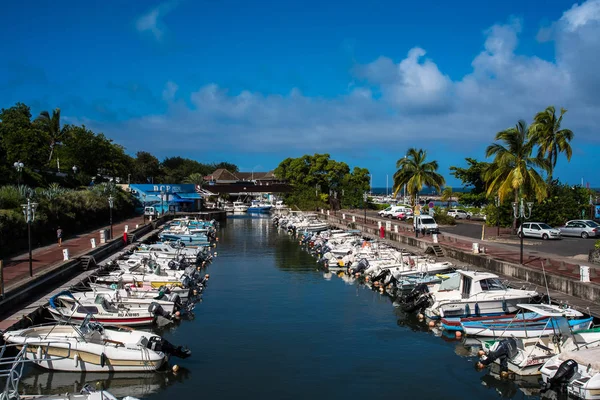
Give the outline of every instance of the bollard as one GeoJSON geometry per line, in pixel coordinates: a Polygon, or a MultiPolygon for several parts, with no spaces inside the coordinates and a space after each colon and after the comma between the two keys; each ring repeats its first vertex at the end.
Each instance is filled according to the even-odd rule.
{"type": "Polygon", "coordinates": [[[63,260],[65,261],[69,260],[69,250],[67,249],[63,249],[63,260]]]}
{"type": "Polygon", "coordinates": [[[435,233],[432,234],[433,243],[436,243],[437,245],[438,241],[438,235],[435,233]]]}
{"type": "Polygon", "coordinates": [[[321,209],[321,214],[324,214],[324,209],[321,209]]]}
{"type": "Polygon", "coordinates": [[[103,229],[104,230],[100,230],[100,242],[101,244],[106,243],[106,231],[103,229]]]}
{"type": "Polygon", "coordinates": [[[395,233],[398,233],[399,232],[398,225],[394,225],[394,229],[395,233]]]}
{"type": "Polygon", "coordinates": [[[327,211],[327,216],[331,215],[330,214],[330,212],[328,209],[327,211]]]}
{"type": "Polygon", "coordinates": [[[386,221],[385,226],[386,230],[390,230],[391,232],[392,227],[392,223],[390,221],[386,221]]]}
{"type": "Polygon", "coordinates": [[[473,254],[478,254],[479,252],[479,244],[477,243],[473,243],[472,246],[472,250],[473,254]]]}
{"type": "Polygon", "coordinates": [[[590,282],[590,267],[588,266],[580,266],[580,281],[583,282],[590,282]]]}
{"type": "Polygon", "coordinates": [[[346,220],[344,219],[346,219],[346,215],[344,214],[342,214],[342,219],[346,220]]]}
{"type": "Polygon", "coordinates": [[[382,225],[381,221],[378,221],[378,229],[380,229],[382,225]]]}
{"type": "Polygon", "coordinates": [[[138,229],[139,228],[139,224],[136,224],[135,229],[138,229]]]}
{"type": "Polygon", "coordinates": [[[352,222],[356,222],[356,217],[354,216],[352,216],[352,222]]]}
{"type": "Polygon", "coordinates": [[[129,232],[128,231],[128,225],[125,225],[124,230],[125,233],[129,232]]]}
{"type": "Polygon", "coordinates": [[[91,238],[90,240],[91,244],[91,248],[94,249],[96,248],[96,243],[95,238],[91,238]]]}

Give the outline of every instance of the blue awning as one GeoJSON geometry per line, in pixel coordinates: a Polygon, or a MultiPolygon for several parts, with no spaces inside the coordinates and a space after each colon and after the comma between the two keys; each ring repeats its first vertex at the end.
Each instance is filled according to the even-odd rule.
{"type": "Polygon", "coordinates": [[[202,197],[200,194],[193,192],[194,193],[190,192],[191,193],[176,193],[176,196],[183,199],[202,199],[202,197]]]}
{"type": "Polygon", "coordinates": [[[194,200],[190,199],[177,199],[177,198],[170,201],[169,200],[170,205],[172,203],[194,203],[194,200]]]}

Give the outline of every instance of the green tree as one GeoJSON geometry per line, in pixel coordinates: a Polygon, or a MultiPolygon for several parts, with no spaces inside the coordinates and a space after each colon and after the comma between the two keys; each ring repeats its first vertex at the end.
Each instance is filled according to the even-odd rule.
{"type": "Polygon", "coordinates": [[[49,140],[49,148],[48,165],[52,158],[56,146],[60,145],[64,136],[65,131],[61,128],[60,119],[60,109],[56,108],[50,116],[48,111],[42,111],[35,121],[41,128],[46,133],[49,140]]]}
{"type": "Polygon", "coordinates": [[[447,186],[443,189],[441,197],[441,201],[446,201],[447,203],[447,208],[449,209],[451,205],[452,198],[454,197],[454,193],[452,187],[448,186],[447,186]]]}
{"type": "Polygon", "coordinates": [[[184,184],[185,183],[193,184],[197,186],[202,186],[204,183],[204,177],[202,174],[198,173],[194,173],[190,175],[184,180],[184,184]]]}
{"type": "Polygon", "coordinates": [[[531,140],[538,145],[538,150],[540,155],[547,158],[549,165],[547,182],[552,182],[553,178],[553,171],[556,166],[559,153],[565,153],[569,162],[573,153],[570,144],[575,134],[569,129],[561,129],[563,117],[567,110],[561,107],[559,118],[557,118],[554,106],[549,106],[543,111],[536,114],[534,118],[534,122],[530,128],[531,140]]]}
{"type": "Polygon", "coordinates": [[[206,175],[210,174],[210,173],[215,171],[213,170],[221,169],[225,169],[232,173],[240,172],[238,166],[232,163],[226,162],[218,162],[220,163],[215,163],[210,165],[211,171],[210,171],[204,175],[206,175]]]}
{"type": "Polygon", "coordinates": [[[44,160],[48,157],[47,134],[31,123],[31,113],[29,107],[21,103],[17,103],[14,107],[0,110],[0,136],[4,154],[9,168],[16,161],[20,161],[25,164],[25,168],[24,172],[34,169],[39,169],[45,164],[44,160]]]}
{"type": "Polygon", "coordinates": [[[405,157],[399,159],[396,164],[397,170],[393,177],[394,181],[394,197],[405,184],[414,204],[420,191],[426,186],[434,188],[439,192],[445,183],[444,177],[437,172],[438,168],[438,164],[436,160],[428,162],[426,160],[427,152],[421,149],[410,148],[407,152],[405,157]]]}
{"type": "Polygon", "coordinates": [[[131,179],[133,183],[146,183],[149,178],[153,177],[158,177],[161,173],[161,165],[159,160],[155,156],[148,152],[144,151],[138,151],[134,160],[133,171],[131,179]]]}
{"type": "Polygon", "coordinates": [[[463,204],[469,204],[478,207],[480,207],[487,202],[486,183],[483,176],[485,171],[489,166],[489,163],[485,162],[480,162],[472,158],[466,158],[468,167],[464,168],[453,166],[450,167],[450,173],[463,182],[463,188],[470,188],[469,192],[461,193],[457,194],[459,201],[463,204]]]}
{"type": "MultiPolygon", "coordinates": [[[[536,198],[539,203],[546,197],[547,187],[537,169],[548,171],[548,162],[540,156],[531,157],[535,142],[530,140],[529,129],[525,121],[520,120],[515,127],[496,133],[495,140],[501,142],[491,144],[486,150],[486,157],[494,157],[493,161],[484,174],[485,179],[488,185],[487,195],[491,197],[496,192],[502,202],[508,196],[513,195],[515,203],[519,201],[519,195],[529,198],[536,198]]],[[[513,230],[516,231],[516,218],[513,218],[513,230]]]]}

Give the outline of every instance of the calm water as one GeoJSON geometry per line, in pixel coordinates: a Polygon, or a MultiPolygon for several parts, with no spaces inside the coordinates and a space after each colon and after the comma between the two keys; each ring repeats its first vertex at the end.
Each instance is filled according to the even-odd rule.
{"type": "Polygon", "coordinates": [[[393,307],[390,299],[354,283],[348,284],[336,276],[317,271],[315,260],[300,248],[294,239],[276,230],[267,218],[229,218],[219,236],[218,257],[210,268],[211,279],[202,304],[197,305],[195,319],[163,333],[173,344],[188,344],[194,354],[187,360],[171,360],[182,367],[178,374],[167,372],[146,375],[132,374],[116,374],[108,379],[102,374],[51,373],[31,368],[22,382],[27,393],[78,390],[83,382],[100,382],[117,396],[131,395],[154,400],[203,398],[214,399],[262,398],[269,399],[349,399],[354,398],[387,399],[396,397],[407,399],[466,399],[529,398],[511,382],[499,382],[474,368],[475,358],[457,341],[437,336],[415,320],[406,320],[402,313],[393,307]]]}

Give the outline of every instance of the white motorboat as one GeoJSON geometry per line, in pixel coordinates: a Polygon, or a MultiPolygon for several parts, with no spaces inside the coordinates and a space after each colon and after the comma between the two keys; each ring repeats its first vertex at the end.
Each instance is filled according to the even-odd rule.
{"type": "MultiPolygon", "coordinates": [[[[26,357],[29,349],[27,344],[21,345],[8,344],[4,343],[0,349],[0,380],[4,385],[3,391],[0,394],[0,399],[7,400],[15,399],[20,400],[117,400],[115,396],[108,392],[103,390],[96,390],[89,385],[85,384],[78,393],[68,393],[47,395],[43,394],[39,394],[31,395],[19,393],[20,387],[20,383],[25,363],[29,362],[26,357]],[[16,352],[16,357],[6,354],[7,348],[11,352],[16,352]]],[[[137,398],[126,395],[122,400],[138,400],[137,398]]],[[[38,393],[41,388],[36,388],[38,393]]]]}
{"type": "Polygon", "coordinates": [[[494,361],[506,370],[518,375],[539,375],[541,366],[552,357],[566,351],[573,351],[588,348],[594,348],[600,346],[600,328],[576,331],[572,330],[567,319],[567,314],[564,309],[558,306],[543,304],[519,304],[519,307],[549,318],[549,321],[556,321],[556,332],[553,336],[544,335],[537,338],[509,338],[498,340],[483,341],[482,346],[486,354],[482,356],[481,364],[487,365],[494,361]]]}
{"type": "Polygon", "coordinates": [[[243,213],[247,212],[249,206],[243,202],[237,201],[235,202],[233,202],[233,212],[236,213],[243,213]]]}
{"type": "Polygon", "coordinates": [[[64,291],[50,298],[48,310],[56,321],[74,322],[79,323],[85,320],[91,314],[96,321],[106,325],[113,325],[136,326],[152,324],[158,315],[171,320],[176,310],[174,301],[132,298],[128,297],[127,291],[121,289],[108,293],[81,292],[75,293],[64,291]]]}
{"type": "Polygon", "coordinates": [[[26,345],[25,357],[41,367],[52,370],[81,372],[102,371],[107,372],[130,371],[151,371],[160,368],[167,360],[170,355],[179,356],[184,358],[190,355],[189,350],[179,347],[175,347],[157,335],[143,331],[106,329],[101,324],[93,323],[86,319],[81,326],[69,325],[42,325],[14,331],[4,332],[3,337],[6,342],[21,346],[26,345]]]}
{"type": "Polygon", "coordinates": [[[437,319],[445,317],[463,317],[507,314],[516,312],[519,308],[518,304],[531,302],[534,297],[539,296],[536,291],[508,288],[494,273],[460,270],[456,270],[460,275],[460,283],[458,289],[453,290],[429,292],[429,305],[423,313],[430,319],[437,319]]]}
{"type": "Polygon", "coordinates": [[[545,388],[560,388],[565,386],[569,395],[578,398],[588,400],[600,400],[600,347],[578,350],[572,351],[564,351],[559,354],[552,357],[541,367],[540,371],[545,388]]]}

